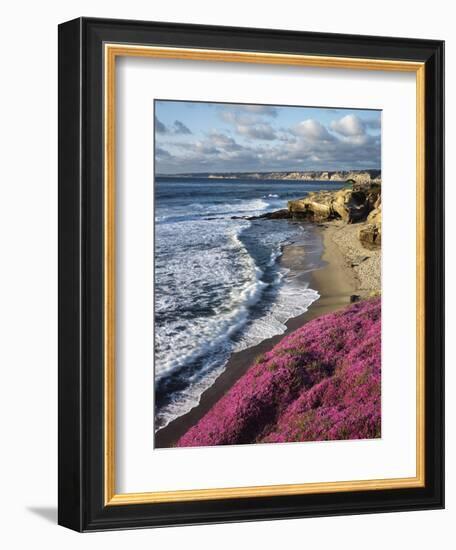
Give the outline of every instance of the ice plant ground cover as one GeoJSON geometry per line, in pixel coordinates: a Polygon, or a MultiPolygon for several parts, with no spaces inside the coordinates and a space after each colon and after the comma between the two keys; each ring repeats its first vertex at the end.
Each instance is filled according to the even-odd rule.
{"type": "Polygon", "coordinates": [[[213,408],[177,442],[177,446],[203,446],[282,442],[377,438],[381,436],[381,298],[374,298],[347,307],[340,311],[322,316],[309,322],[286,337],[270,351],[261,356],[213,408]]]}

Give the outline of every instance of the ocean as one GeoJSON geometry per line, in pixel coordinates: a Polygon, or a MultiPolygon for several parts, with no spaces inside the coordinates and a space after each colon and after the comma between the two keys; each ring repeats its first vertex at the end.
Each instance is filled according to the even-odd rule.
{"type": "Polygon", "coordinates": [[[155,183],[155,432],[198,404],[201,395],[219,376],[232,353],[255,345],[267,338],[285,332],[287,319],[303,314],[320,295],[306,283],[306,274],[321,266],[321,241],[313,226],[286,220],[258,220],[232,219],[237,216],[251,216],[285,208],[288,200],[304,197],[309,191],[340,188],[339,183],[276,180],[208,179],[198,178],[157,177],[155,183]],[[284,245],[300,242],[305,245],[305,260],[301,273],[291,272],[281,265],[280,258],[284,245]]]}

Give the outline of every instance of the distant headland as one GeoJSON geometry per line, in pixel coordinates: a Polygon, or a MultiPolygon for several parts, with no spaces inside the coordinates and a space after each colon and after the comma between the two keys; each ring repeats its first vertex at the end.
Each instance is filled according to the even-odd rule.
{"type": "Polygon", "coordinates": [[[264,180],[289,180],[312,181],[333,181],[337,182],[351,180],[357,183],[381,183],[381,170],[377,169],[364,169],[366,170],[330,171],[281,171],[259,172],[215,172],[176,174],[157,174],[157,177],[176,178],[190,178],[225,179],[241,179],[264,180]]]}

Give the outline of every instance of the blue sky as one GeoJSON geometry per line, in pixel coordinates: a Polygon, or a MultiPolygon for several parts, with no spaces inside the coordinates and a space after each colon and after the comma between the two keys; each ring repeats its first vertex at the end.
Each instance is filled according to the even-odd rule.
{"type": "Polygon", "coordinates": [[[155,149],[156,173],[270,171],[379,169],[381,164],[381,111],[341,109],[314,107],[275,106],[155,100],[155,149]]]}

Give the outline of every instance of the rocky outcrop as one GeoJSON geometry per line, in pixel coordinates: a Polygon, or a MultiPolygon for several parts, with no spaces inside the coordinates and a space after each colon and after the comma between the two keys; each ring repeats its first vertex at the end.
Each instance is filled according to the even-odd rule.
{"type": "Polygon", "coordinates": [[[271,219],[275,220],[280,219],[291,219],[292,216],[288,209],[281,209],[279,210],[265,213],[260,215],[252,216],[232,216],[231,219],[244,219],[248,220],[271,219]]]}
{"type": "Polygon", "coordinates": [[[361,243],[365,248],[370,249],[375,249],[381,247],[381,230],[378,226],[372,225],[367,225],[361,229],[359,233],[359,238],[361,243]]]}
{"type": "Polygon", "coordinates": [[[297,220],[304,220],[319,223],[338,219],[350,224],[360,223],[359,238],[360,242],[364,248],[371,250],[381,248],[381,185],[376,183],[354,182],[352,186],[336,191],[322,191],[309,193],[306,197],[288,202],[288,210],[291,218],[297,220]]]}
{"type": "Polygon", "coordinates": [[[326,221],[335,217],[335,213],[332,208],[332,198],[333,194],[329,192],[315,192],[302,199],[293,200],[288,202],[288,209],[293,219],[304,219],[316,222],[326,221]]]}
{"type": "Polygon", "coordinates": [[[381,198],[380,196],[374,208],[368,215],[365,226],[360,229],[359,236],[360,241],[363,246],[368,249],[375,249],[381,247],[381,228],[382,224],[381,219],[381,198]]]}
{"type": "Polygon", "coordinates": [[[322,191],[309,193],[306,197],[288,202],[288,209],[293,219],[303,219],[315,222],[322,222],[340,218],[348,223],[357,223],[365,221],[369,215],[375,208],[380,198],[381,188],[379,185],[364,184],[355,184],[351,187],[335,191],[322,191]]]}
{"type": "Polygon", "coordinates": [[[363,171],[340,171],[332,172],[328,171],[300,172],[294,172],[282,174],[278,173],[274,174],[274,178],[281,179],[311,181],[352,181],[360,184],[381,183],[381,172],[378,170],[365,170],[363,171]]]}

